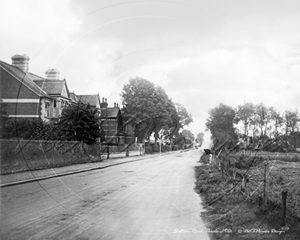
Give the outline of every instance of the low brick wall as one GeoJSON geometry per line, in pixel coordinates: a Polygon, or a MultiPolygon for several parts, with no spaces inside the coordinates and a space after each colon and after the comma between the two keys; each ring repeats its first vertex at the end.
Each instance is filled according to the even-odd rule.
{"type": "Polygon", "coordinates": [[[100,152],[100,144],[94,144],[90,145],[78,142],[44,141],[32,141],[24,140],[20,141],[16,140],[0,140],[1,146],[1,174],[5,174],[24,171],[43,169],[70,165],[84,163],[101,161],[100,152]]]}

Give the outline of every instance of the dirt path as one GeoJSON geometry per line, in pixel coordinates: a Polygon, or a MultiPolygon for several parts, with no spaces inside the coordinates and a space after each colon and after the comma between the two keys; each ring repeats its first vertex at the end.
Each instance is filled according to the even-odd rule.
{"type": "Polygon", "coordinates": [[[1,239],[105,239],[109,240],[114,239],[156,239],[209,239],[200,216],[201,209],[200,198],[194,191],[195,181],[194,168],[199,158],[199,152],[191,152],[179,153],[138,162],[131,163],[97,171],[89,172],[17,186],[2,188],[1,193],[1,239]]]}

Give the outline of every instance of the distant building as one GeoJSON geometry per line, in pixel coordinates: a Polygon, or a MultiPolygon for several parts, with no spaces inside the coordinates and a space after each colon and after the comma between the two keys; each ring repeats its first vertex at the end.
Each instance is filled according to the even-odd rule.
{"type": "Polygon", "coordinates": [[[86,104],[88,104],[93,108],[99,109],[100,110],[101,105],[100,107],[101,101],[100,103],[100,98],[99,94],[95,94],[97,95],[77,95],[78,102],[79,101],[80,101],[86,104]]]}
{"type": "Polygon", "coordinates": [[[106,98],[102,98],[101,107],[101,125],[103,132],[104,130],[105,138],[105,142],[115,145],[120,144],[124,144],[124,141],[122,135],[122,129],[123,121],[120,109],[117,103],[114,103],[114,107],[108,107],[107,99],[106,98]]]}
{"type": "Polygon", "coordinates": [[[55,121],[60,115],[62,111],[71,101],[69,91],[67,85],[66,80],[59,80],[59,71],[54,69],[47,70],[45,78],[39,76],[29,72],[29,57],[26,55],[14,55],[12,58],[12,64],[10,64],[0,61],[1,91],[1,99],[9,118],[22,119],[41,119],[45,121],[55,121]]]}
{"type": "MultiPolygon", "coordinates": [[[[133,124],[132,125],[133,120],[132,122],[133,119],[129,119],[129,120],[123,122],[122,130],[123,134],[124,142],[127,144],[132,143],[130,144],[137,142],[137,138],[135,136],[135,128],[133,124]]],[[[124,113],[121,109],[122,116],[124,116],[124,113]]]]}

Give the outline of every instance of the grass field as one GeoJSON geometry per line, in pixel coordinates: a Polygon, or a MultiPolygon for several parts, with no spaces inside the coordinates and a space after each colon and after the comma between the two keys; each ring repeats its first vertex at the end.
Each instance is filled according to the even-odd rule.
{"type": "MultiPolygon", "coordinates": [[[[204,201],[207,212],[202,215],[209,224],[210,229],[219,229],[216,232],[211,234],[213,239],[295,239],[300,240],[300,181],[299,177],[300,173],[300,154],[271,153],[251,153],[244,154],[240,153],[236,153],[228,156],[223,156],[224,162],[229,162],[234,163],[224,171],[223,176],[218,164],[206,164],[196,167],[196,190],[200,195],[204,201]],[[282,214],[281,193],[284,189],[288,191],[286,225],[290,229],[286,231],[282,231],[282,214]],[[267,206],[263,207],[264,177],[264,168],[266,162],[267,164],[267,180],[266,184],[267,202],[267,206]],[[247,181],[244,181],[243,188],[241,178],[231,175],[232,172],[237,172],[246,177],[247,181]]],[[[206,162],[204,156],[201,161],[206,162]]]]}

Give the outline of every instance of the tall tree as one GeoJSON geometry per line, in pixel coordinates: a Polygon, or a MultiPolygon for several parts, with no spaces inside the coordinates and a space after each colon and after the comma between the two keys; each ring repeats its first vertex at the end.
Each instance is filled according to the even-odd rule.
{"type": "Polygon", "coordinates": [[[153,129],[155,140],[156,141],[157,139],[162,137],[159,133],[164,129],[168,129],[173,122],[172,116],[174,113],[174,105],[171,100],[171,99],[168,98],[168,96],[163,88],[159,86],[155,86],[155,91],[153,100],[155,105],[155,110],[156,110],[153,116],[153,129]]]}
{"type": "Polygon", "coordinates": [[[101,138],[100,117],[99,110],[92,108],[88,103],[88,105],[80,103],[70,105],[62,111],[62,114],[57,124],[62,133],[62,138],[66,140],[82,141],[88,143],[94,143],[101,138]]]}
{"type": "Polygon", "coordinates": [[[147,80],[142,78],[136,77],[137,78],[130,79],[128,83],[123,86],[123,90],[121,94],[123,109],[124,116],[125,120],[132,118],[134,116],[132,123],[135,127],[135,133],[137,137],[142,138],[147,137],[151,134],[153,126],[152,118],[154,117],[155,111],[155,105],[153,99],[155,92],[155,87],[153,83],[147,80]]]}
{"type": "Polygon", "coordinates": [[[253,125],[253,121],[255,114],[255,108],[253,104],[251,103],[244,103],[243,105],[239,105],[236,112],[236,121],[242,123],[243,131],[243,136],[246,138],[250,137],[249,136],[249,131],[252,125],[253,125]]]}
{"type": "Polygon", "coordinates": [[[271,120],[273,128],[271,134],[274,138],[278,138],[280,134],[279,135],[280,131],[280,127],[282,126],[283,122],[283,116],[282,118],[281,113],[272,107],[270,107],[271,120]]]}
{"type": "Polygon", "coordinates": [[[228,139],[232,140],[236,140],[237,139],[237,135],[235,131],[234,125],[235,121],[235,110],[231,107],[221,103],[220,105],[214,108],[209,111],[209,118],[208,118],[206,123],[206,127],[211,131],[212,137],[219,140],[219,142],[223,142],[228,139]]]}
{"type": "Polygon", "coordinates": [[[169,131],[171,133],[174,128],[179,124],[175,121],[179,121],[175,109],[174,105],[171,99],[169,99],[164,89],[158,86],[156,86],[151,82],[145,79],[138,77],[129,80],[129,82],[123,86],[123,90],[121,94],[124,115],[125,119],[134,116],[136,117],[132,121],[135,126],[135,133],[137,137],[142,138],[148,138],[153,132],[156,139],[159,137],[159,133],[163,130],[169,131]]]}
{"type": "Polygon", "coordinates": [[[178,115],[180,119],[181,128],[182,127],[187,126],[192,122],[193,122],[192,115],[189,113],[188,112],[185,107],[181,104],[180,103],[176,103],[175,105],[178,113],[178,115]]]}
{"type": "Polygon", "coordinates": [[[163,138],[167,138],[168,139],[172,142],[172,140],[174,136],[178,136],[178,133],[181,127],[180,123],[180,119],[177,112],[176,108],[173,102],[169,99],[168,103],[169,115],[169,119],[167,123],[162,128],[161,134],[163,138]]]}
{"type": "Polygon", "coordinates": [[[202,145],[204,141],[204,133],[202,132],[200,133],[198,133],[196,138],[196,142],[200,145],[198,146],[202,146],[202,145]]]}
{"type": "Polygon", "coordinates": [[[298,135],[294,133],[296,133],[297,126],[298,127],[300,122],[300,118],[297,110],[293,111],[289,110],[286,110],[284,114],[285,133],[285,135],[287,140],[288,136],[292,136],[291,142],[292,140],[293,144],[293,148],[297,148],[297,138],[295,137],[298,135]]]}
{"type": "Polygon", "coordinates": [[[267,107],[262,103],[261,103],[255,106],[255,116],[254,120],[260,131],[260,138],[262,141],[262,142],[263,147],[267,137],[267,131],[270,126],[271,122],[272,115],[270,110],[271,109],[267,107]]]}
{"type": "Polygon", "coordinates": [[[190,141],[188,142],[193,142],[195,139],[194,135],[190,130],[184,129],[182,131],[182,135],[188,140],[190,141]]]}

